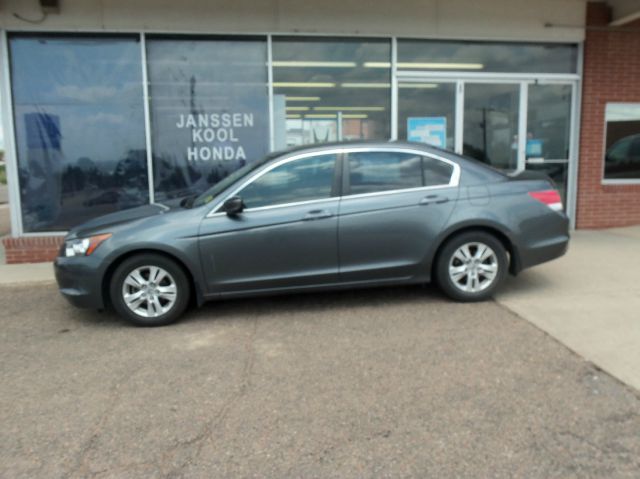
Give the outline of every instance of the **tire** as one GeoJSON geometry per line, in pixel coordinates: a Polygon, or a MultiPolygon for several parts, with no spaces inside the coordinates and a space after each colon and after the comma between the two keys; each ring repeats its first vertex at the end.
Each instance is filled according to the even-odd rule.
{"type": "Polygon", "coordinates": [[[456,301],[467,302],[481,301],[491,298],[494,293],[505,279],[508,267],[508,258],[504,245],[494,236],[488,233],[480,231],[469,231],[455,236],[446,243],[438,255],[436,262],[436,277],[438,284],[445,294],[456,301]]]}
{"type": "Polygon", "coordinates": [[[172,260],[162,255],[146,253],[128,258],[117,267],[111,279],[110,288],[110,298],[114,308],[119,315],[128,321],[138,326],[145,326],[149,327],[166,325],[177,321],[186,309],[189,303],[191,293],[189,280],[182,267],[172,260]],[[125,294],[129,295],[129,299],[125,299],[125,294]]]}

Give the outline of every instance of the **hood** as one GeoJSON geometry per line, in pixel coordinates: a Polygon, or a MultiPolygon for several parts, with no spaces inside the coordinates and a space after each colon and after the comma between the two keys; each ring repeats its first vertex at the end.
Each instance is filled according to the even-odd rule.
{"type": "Polygon", "coordinates": [[[69,233],[68,238],[88,236],[94,233],[103,232],[108,228],[141,219],[162,214],[171,209],[167,206],[159,204],[150,204],[112,213],[92,219],[72,229],[69,233]]]}

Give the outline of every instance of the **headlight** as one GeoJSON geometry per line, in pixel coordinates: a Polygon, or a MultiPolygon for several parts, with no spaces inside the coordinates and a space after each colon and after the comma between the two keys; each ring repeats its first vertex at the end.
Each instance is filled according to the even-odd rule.
{"type": "Polygon", "coordinates": [[[65,242],[65,257],[82,256],[90,256],[100,244],[113,235],[108,234],[103,234],[90,237],[70,240],[65,242]]]}

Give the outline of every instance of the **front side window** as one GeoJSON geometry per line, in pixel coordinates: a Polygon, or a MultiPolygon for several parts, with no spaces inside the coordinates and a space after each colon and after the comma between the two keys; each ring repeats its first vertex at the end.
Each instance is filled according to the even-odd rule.
{"type": "Polygon", "coordinates": [[[239,193],[247,209],[328,198],[331,196],[335,167],[337,156],[332,154],[315,156],[292,161],[276,167],[264,174],[244,188],[239,193]]]}
{"type": "Polygon", "coordinates": [[[606,108],[606,146],[604,176],[604,180],[640,180],[640,103],[609,103],[606,108]]]}
{"type": "Polygon", "coordinates": [[[111,36],[15,34],[10,36],[11,78],[23,227],[25,232],[63,231],[94,217],[148,203],[143,91],[140,44],[138,36],[111,36]]]}
{"type": "Polygon", "coordinates": [[[357,152],[349,154],[349,172],[350,194],[362,194],[440,185],[448,185],[452,172],[452,166],[441,161],[416,154],[388,151],[390,152],[357,152]]]}

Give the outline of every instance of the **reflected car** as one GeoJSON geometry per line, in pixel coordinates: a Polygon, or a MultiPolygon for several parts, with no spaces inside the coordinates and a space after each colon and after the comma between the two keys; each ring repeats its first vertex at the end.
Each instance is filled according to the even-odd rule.
{"type": "Polygon", "coordinates": [[[567,249],[569,222],[554,184],[544,174],[525,172],[511,176],[476,161],[423,144],[390,142],[373,143],[357,142],[308,147],[275,154],[241,168],[205,192],[174,203],[148,205],[103,216],[76,227],[68,234],[54,265],[61,294],[76,306],[98,309],[113,307],[120,315],[138,326],[158,326],[176,321],[190,304],[201,305],[204,301],[272,294],[436,282],[449,297],[458,301],[479,301],[492,297],[508,275],[563,255],[567,249]]]}

